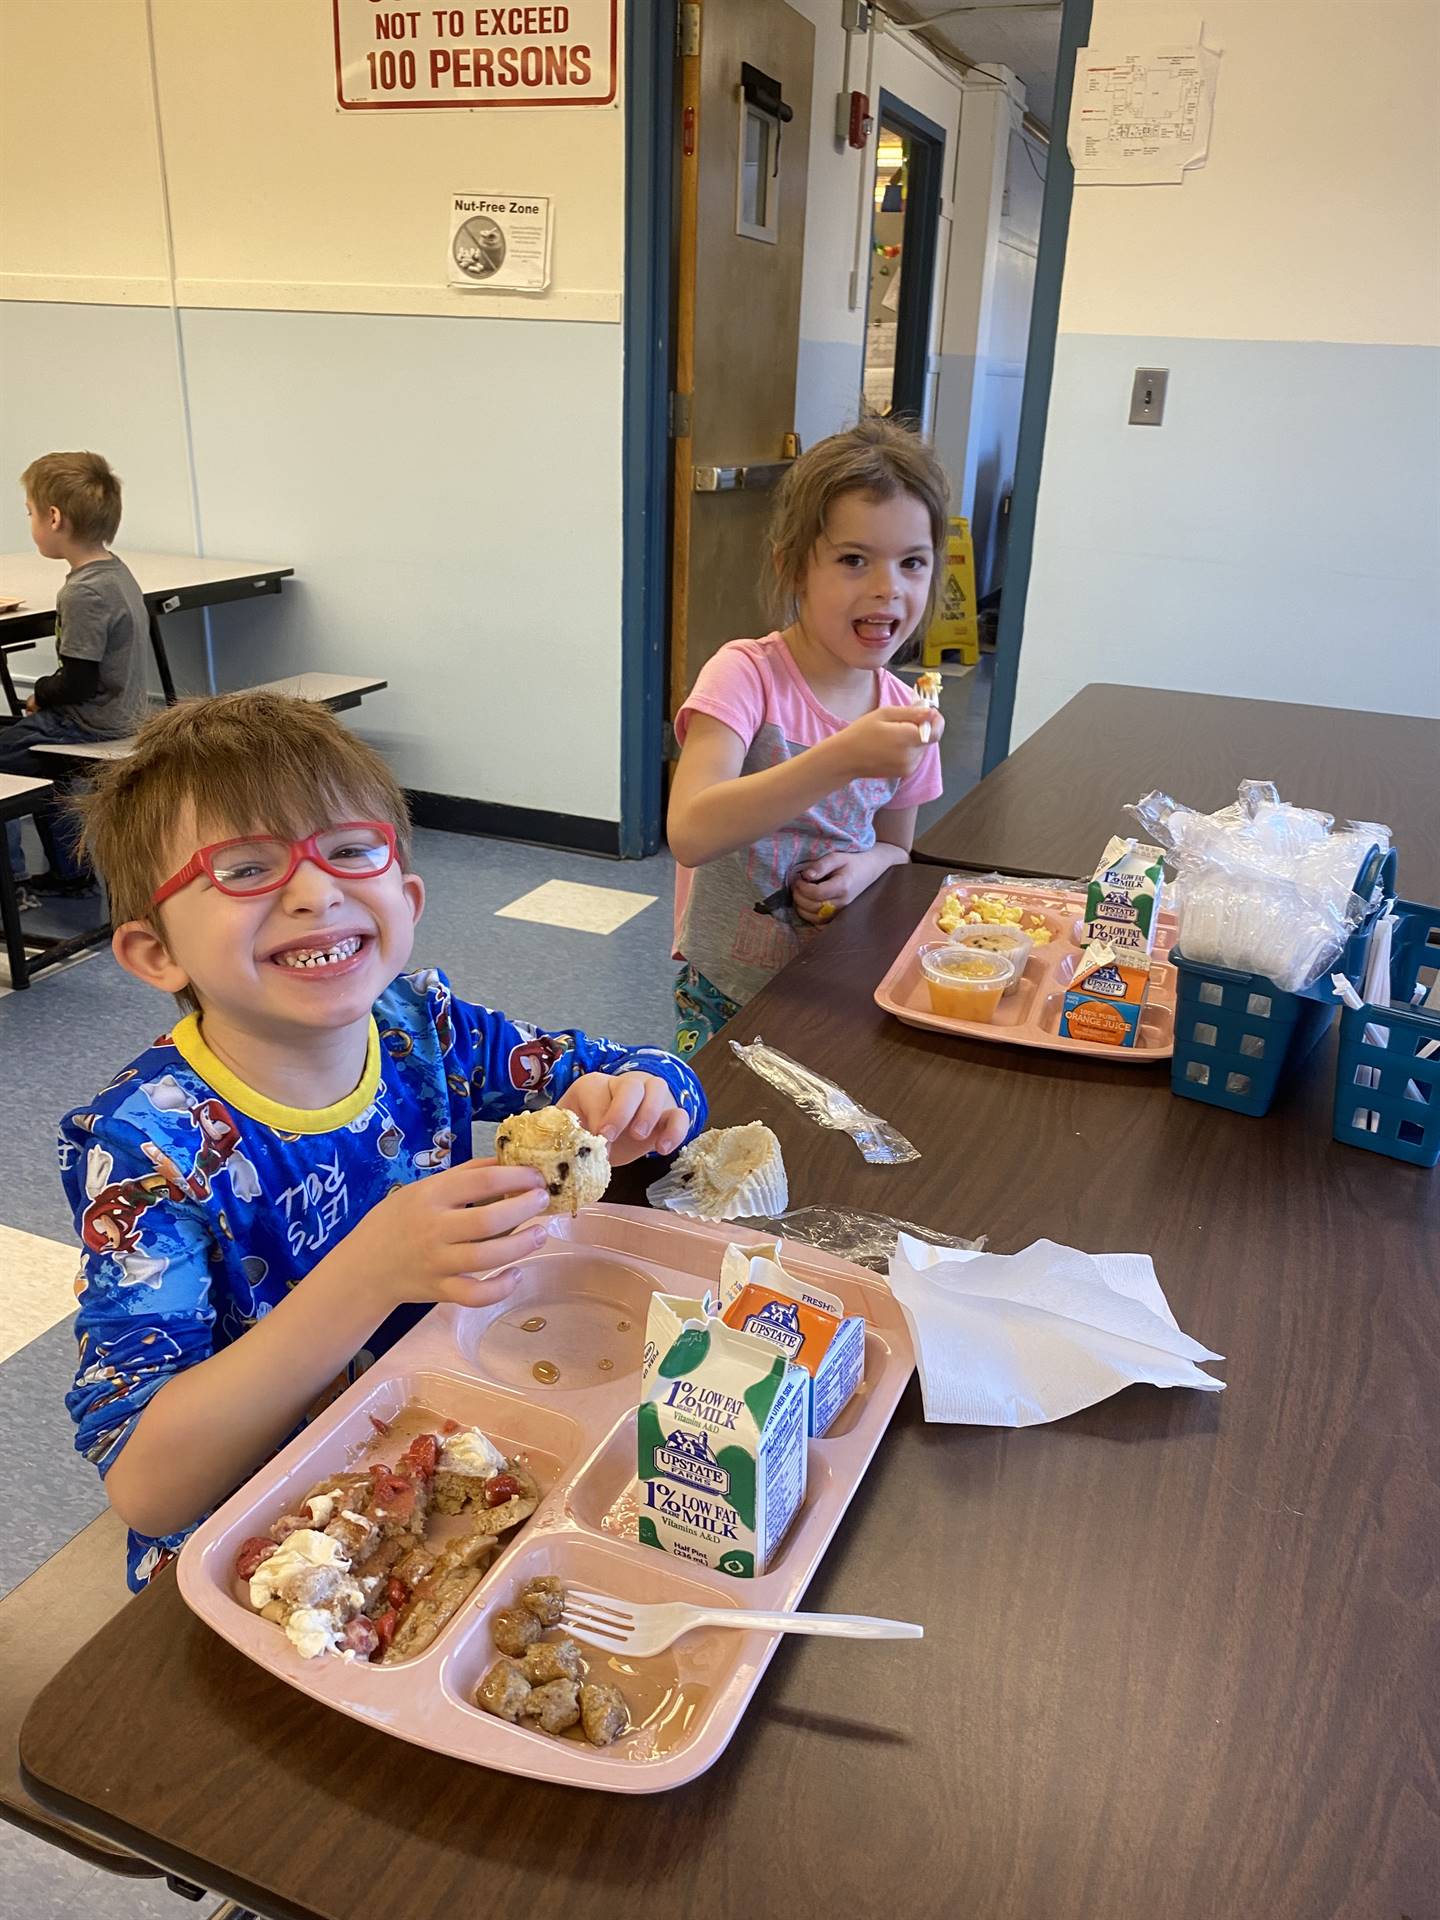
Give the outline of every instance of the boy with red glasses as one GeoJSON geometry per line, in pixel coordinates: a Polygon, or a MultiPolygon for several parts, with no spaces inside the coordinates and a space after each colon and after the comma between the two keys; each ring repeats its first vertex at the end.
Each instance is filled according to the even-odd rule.
{"type": "Polygon", "coordinates": [[[109,769],[85,804],[85,842],[110,894],[116,959],[133,976],[178,999],[188,1014],[60,1129],[61,1172],[84,1248],[77,1376],[67,1399],[81,1451],[100,1468],[111,1502],[130,1525],[130,1584],[140,1587],[197,1523],[342,1384],[439,1301],[485,1306],[509,1291],[505,1269],[543,1245],[544,1182],[536,1171],[471,1159],[471,1124],[555,1101],[609,1140],[612,1163],[675,1150],[705,1121],[704,1094],[683,1063],[659,1049],[629,1049],[573,1031],[541,1032],[459,999],[436,970],[406,973],[425,888],[410,866],[405,799],[379,756],[324,711],[267,693],[246,693],[184,703],[145,725],[132,756],[109,769]]]}

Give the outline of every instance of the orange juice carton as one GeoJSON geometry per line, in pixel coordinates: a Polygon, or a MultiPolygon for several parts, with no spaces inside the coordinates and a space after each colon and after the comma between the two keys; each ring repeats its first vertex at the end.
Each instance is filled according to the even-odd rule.
{"type": "Polygon", "coordinates": [[[864,1373],[864,1319],[847,1315],[840,1297],[788,1273],[779,1262],[779,1242],[752,1247],[729,1246],[721,1268],[721,1303],[726,1324],[770,1343],[806,1372],[811,1382],[808,1422],[811,1437],[822,1438],[858,1387],[864,1373]]]}
{"type": "Polygon", "coordinates": [[[726,1325],[713,1295],[700,1299],[652,1295],[648,1312],[638,1412],[639,1539],[644,1544],[741,1578],[763,1575],[804,1498],[807,1473],[807,1418],[811,1377],[769,1341],[726,1325]]]}
{"type": "Polygon", "coordinates": [[[1112,837],[1088,886],[1084,932],[1088,942],[1104,942],[1122,956],[1141,955],[1147,960],[1153,947],[1163,882],[1163,854],[1161,849],[1132,839],[1112,837]]]}
{"type": "Polygon", "coordinates": [[[1137,1044],[1140,1022],[1150,982],[1149,960],[1142,965],[1131,965],[1106,942],[1093,942],[1080,958],[1065,995],[1059,1031],[1063,1037],[1132,1048],[1137,1044]]]}

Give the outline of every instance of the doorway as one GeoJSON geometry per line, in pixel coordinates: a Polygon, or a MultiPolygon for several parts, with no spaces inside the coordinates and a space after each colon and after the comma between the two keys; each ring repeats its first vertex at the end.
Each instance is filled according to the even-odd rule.
{"type": "Polygon", "coordinates": [[[924,431],[931,412],[930,341],[945,145],[944,130],[882,89],[876,134],[869,280],[862,369],[862,396],[865,411],[915,421],[924,431]]]}
{"type": "MultiPolygon", "coordinates": [[[[1006,754],[1065,251],[1071,176],[1063,140],[1075,46],[1084,42],[1092,0],[1021,0],[905,25],[877,14],[854,34],[866,60],[845,63],[850,85],[867,78],[873,43],[927,34],[923,63],[963,78],[966,137],[913,111],[892,50],[882,58],[898,97],[880,88],[869,104],[888,144],[878,165],[869,128],[850,142],[865,94],[846,95],[850,109],[809,183],[809,120],[836,112],[817,42],[839,27],[819,27],[780,0],[627,0],[624,550],[620,852],[651,853],[661,841],[669,718],[703,662],[725,639],[761,631],[755,585],[768,496],[794,456],[803,251],[808,233],[837,230],[807,219],[807,193],[827,192],[849,145],[869,147],[849,189],[856,249],[849,308],[882,313],[892,284],[893,346],[887,382],[870,381],[879,408],[911,415],[940,442],[958,413],[937,368],[942,351],[970,384],[944,457],[989,573],[1002,583],[996,651],[983,654],[969,710],[946,735],[971,736],[973,767],[950,788],[948,805],[984,770],[1006,754]],[[983,63],[1011,68],[1058,134],[1049,160],[1017,143],[1014,166],[1045,200],[1035,245],[1027,363],[1013,371],[994,365],[989,326],[973,346],[952,346],[954,265],[938,288],[939,219],[949,222],[949,261],[963,237],[993,230],[950,210],[945,172],[957,173],[987,113],[1010,112],[1005,81],[983,63]],[[999,461],[987,461],[971,420],[988,405],[979,376],[1023,390],[1016,454],[1011,431],[999,461]],[[863,249],[875,218],[896,214],[899,263],[874,299],[863,249]],[[921,321],[948,301],[931,338],[921,321]]],[[[853,374],[832,383],[816,436],[845,424],[839,413],[860,406],[864,374],[880,375],[855,327],[853,374]]],[[[832,363],[810,357],[810,396],[832,363]]]]}

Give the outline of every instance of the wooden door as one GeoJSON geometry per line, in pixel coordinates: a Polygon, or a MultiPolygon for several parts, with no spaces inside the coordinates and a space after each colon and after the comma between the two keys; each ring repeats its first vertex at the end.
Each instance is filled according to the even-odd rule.
{"type": "Polygon", "coordinates": [[[670,711],[672,719],[705,661],[728,639],[767,631],[758,589],[763,539],[773,488],[797,448],[794,430],[814,26],[781,0],[705,0],[682,9],[681,91],[677,128],[680,208],[676,271],[675,496],[673,521],[670,711]]]}

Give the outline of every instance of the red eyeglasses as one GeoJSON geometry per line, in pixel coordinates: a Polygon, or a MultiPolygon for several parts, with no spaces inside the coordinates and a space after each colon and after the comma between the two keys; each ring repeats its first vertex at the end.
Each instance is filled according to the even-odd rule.
{"type": "Polygon", "coordinates": [[[152,895],[152,905],[158,906],[204,873],[220,892],[237,898],[277,891],[289,881],[302,860],[309,860],[340,879],[377,877],[388,870],[397,856],[395,827],[383,822],[363,821],[339,824],[296,842],[264,836],[231,839],[203,847],[152,895]]]}

